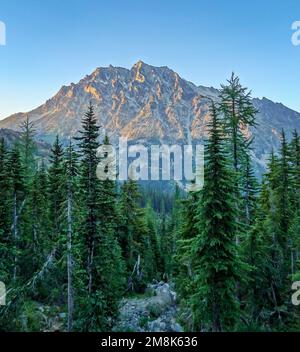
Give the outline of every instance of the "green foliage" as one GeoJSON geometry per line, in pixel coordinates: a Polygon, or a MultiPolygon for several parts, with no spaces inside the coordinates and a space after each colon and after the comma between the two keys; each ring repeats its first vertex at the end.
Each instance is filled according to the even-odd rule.
{"type": "Polygon", "coordinates": [[[197,234],[192,243],[192,252],[194,263],[194,279],[196,283],[195,291],[191,297],[192,307],[195,315],[199,316],[199,323],[214,331],[229,330],[234,328],[238,313],[238,303],[236,297],[236,282],[240,279],[242,266],[237,255],[237,249],[234,241],[235,237],[235,224],[234,187],[228,165],[228,161],[222,136],[222,125],[213,105],[212,108],[212,122],[210,126],[210,137],[206,145],[205,178],[204,187],[201,193],[201,197],[196,204],[197,234]]]}
{"type": "MultiPolygon", "coordinates": [[[[49,328],[48,323],[60,312],[67,310],[67,319],[62,319],[63,331],[111,331],[118,313],[119,301],[124,296],[144,295],[147,285],[154,280],[174,281],[181,305],[180,316],[187,330],[216,331],[294,331],[299,329],[299,312],[291,303],[291,283],[300,278],[300,138],[296,130],[289,142],[283,130],[279,154],[271,153],[267,171],[260,185],[254,174],[251,159],[251,138],[247,135],[255,125],[255,109],[252,105],[250,93],[240,83],[238,77],[233,75],[226,86],[222,86],[219,106],[212,105],[208,137],[205,148],[205,173],[204,188],[185,194],[176,184],[174,193],[164,188],[165,184],[153,187],[148,184],[142,186],[132,179],[121,184],[108,178],[100,181],[96,175],[97,164],[108,156],[98,154],[100,128],[92,104],[82,119],[82,129],[75,145],[70,141],[66,149],[57,136],[52,148],[49,161],[36,159],[35,130],[28,118],[21,126],[21,139],[9,151],[4,141],[0,141],[0,279],[8,288],[7,305],[0,308],[0,331],[41,331],[49,328]]],[[[151,318],[155,319],[163,313],[160,306],[149,306],[151,318]]],[[[106,135],[102,144],[111,144],[106,135]]]]}

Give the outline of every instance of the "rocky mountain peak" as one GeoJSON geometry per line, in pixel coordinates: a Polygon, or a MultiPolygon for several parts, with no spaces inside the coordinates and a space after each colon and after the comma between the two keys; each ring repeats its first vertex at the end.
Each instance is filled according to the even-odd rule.
{"type": "MultiPolygon", "coordinates": [[[[124,136],[130,139],[148,141],[159,141],[169,143],[188,143],[201,140],[206,136],[207,124],[209,120],[209,98],[217,99],[219,92],[216,88],[198,86],[182,78],[175,72],[166,66],[156,67],[139,60],[129,69],[115,66],[99,67],[76,83],[61,87],[57,94],[42,105],[27,113],[18,113],[0,121],[0,127],[18,130],[21,122],[28,114],[30,119],[34,121],[39,137],[51,141],[57,133],[63,138],[74,136],[80,128],[82,118],[90,101],[94,104],[98,122],[108,134],[112,141],[116,141],[118,136],[124,136]]],[[[266,157],[272,148],[278,149],[280,130],[284,127],[288,132],[295,128],[300,130],[300,114],[279,103],[275,103],[265,97],[261,99],[253,99],[253,103],[260,111],[257,116],[258,127],[246,133],[255,136],[255,150],[253,157],[259,164],[264,165],[266,157]]]]}

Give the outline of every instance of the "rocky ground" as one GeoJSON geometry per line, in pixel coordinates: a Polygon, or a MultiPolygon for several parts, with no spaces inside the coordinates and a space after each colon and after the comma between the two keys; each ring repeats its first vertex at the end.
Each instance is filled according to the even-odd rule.
{"type": "Polygon", "coordinates": [[[120,304],[120,312],[119,317],[114,328],[115,331],[158,332],[179,332],[183,331],[182,327],[176,322],[177,310],[177,305],[176,294],[168,283],[161,282],[159,283],[149,285],[146,292],[145,297],[135,298],[127,298],[122,300],[120,304]]]}

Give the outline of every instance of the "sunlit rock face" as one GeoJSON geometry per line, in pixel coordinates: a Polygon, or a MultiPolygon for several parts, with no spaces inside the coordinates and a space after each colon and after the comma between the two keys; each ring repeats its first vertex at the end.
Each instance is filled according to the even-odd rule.
{"type": "MultiPolygon", "coordinates": [[[[0,127],[18,130],[21,122],[28,114],[30,119],[35,122],[35,127],[40,137],[50,141],[57,133],[63,138],[68,138],[75,135],[80,127],[80,121],[91,101],[95,107],[95,112],[101,126],[115,144],[119,136],[126,137],[131,140],[139,140],[145,142],[189,143],[201,140],[207,135],[207,125],[209,121],[209,107],[210,99],[218,100],[218,89],[199,86],[181,78],[178,74],[167,67],[155,67],[139,61],[130,69],[110,66],[105,68],[98,68],[91,74],[85,77],[77,83],[62,87],[56,95],[44,104],[28,113],[18,113],[0,121],[0,127]]],[[[300,132],[300,114],[282,105],[264,98],[252,100],[254,104],[260,111],[257,115],[258,127],[254,130],[245,129],[243,133],[248,137],[255,136],[253,158],[258,166],[263,168],[267,157],[272,148],[278,150],[280,130],[286,128],[288,135],[296,127],[300,132]]]]}

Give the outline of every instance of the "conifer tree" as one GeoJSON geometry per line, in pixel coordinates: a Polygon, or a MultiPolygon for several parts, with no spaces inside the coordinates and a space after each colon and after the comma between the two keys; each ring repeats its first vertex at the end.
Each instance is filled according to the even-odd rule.
{"type": "Polygon", "coordinates": [[[177,290],[183,300],[188,297],[193,293],[193,283],[194,277],[193,262],[191,246],[198,233],[196,225],[197,221],[196,216],[196,204],[198,204],[198,200],[201,195],[199,191],[191,191],[186,199],[181,200],[182,206],[181,205],[182,213],[180,219],[180,223],[178,231],[178,236],[176,248],[175,261],[175,281],[177,290]]]}
{"type": "Polygon", "coordinates": [[[243,154],[247,148],[247,142],[244,138],[242,133],[243,129],[247,129],[251,127],[255,126],[255,115],[257,111],[253,106],[251,100],[251,92],[247,92],[247,88],[243,87],[240,82],[239,78],[232,73],[231,77],[228,81],[228,85],[221,85],[221,91],[220,96],[221,100],[220,111],[223,113],[225,121],[225,130],[228,134],[231,145],[230,151],[231,153],[234,171],[239,172],[241,165],[241,161],[243,158],[243,154]]]}
{"type": "MultiPolygon", "coordinates": [[[[81,195],[81,222],[79,233],[83,241],[83,258],[87,258],[84,269],[87,274],[87,294],[81,297],[83,303],[85,303],[85,308],[79,314],[79,322],[77,326],[86,331],[102,331],[109,330],[110,326],[110,320],[116,316],[118,301],[120,298],[123,287],[123,265],[120,248],[118,242],[115,229],[115,209],[116,205],[115,188],[115,184],[108,180],[102,182],[97,178],[96,171],[99,160],[97,153],[99,145],[98,139],[99,135],[99,129],[92,104],[90,106],[82,121],[82,127],[81,136],[76,138],[79,142],[79,147],[81,156],[80,167],[80,181],[79,183],[81,195]]],[[[106,143],[110,142],[106,139],[106,143]]]]}
{"type": "MultiPolygon", "coordinates": [[[[243,209],[240,201],[241,199],[241,193],[245,193],[248,191],[243,189],[243,185],[241,185],[241,179],[248,176],[244,174],[249,171],[247,159],[252,140],[244,135],[249,132],[250,128],[255,126],[255,116],[258,111],[253,106],[251,99],[251,92],[248,92],[246,88],[241,85],[239,78],[232,73],[231,77],[228,81],[228,85],[221,85],[221,89],[220,98],[221,102],[219,108],[224,117],[224,129],[228,139],[229,149],[232,162],[232,166],[234,171],[233,176],[235,180],[235,201],[237,221],[236,222],[237,227],[235,231],[240,233],[244,226],[241,226],[243,215],[249,211],[249,209],[243,209]]],[[[241,235],[236,235],[236,242],[239,243],[241,235]]],[[[247,202],[243,204],[247,207],[247,202]]]]}
{"type": "Polygon", "coordinates": [[[120,206],[120,222],[119,239],[124,259],[126,264],[128,280],[127,289],[139,291],[144,289],[148,278],[153,279],[149,277],[151,264],[146,262],[147,258],[150,254],[151,247],[149,248],[150,243],[148,239],[149,235],[145,214],[145,210],[139,206],[140,194],[136,180],[129,179],[121,185],[120,206]]]}
{"type": "Polygon", "coordinates": [[[10,226],[11,228],[11,219],[9,198],[10,194],[10,182],[9,178],[8,157],[8,153],[6,145],[4,139],[1,139],[0,144],[0,205],[0,256],[2,259],[0,262],[0,281],[4,282],[8,282],[9,274],[9,267],[10,251],[12,246],[11,235],[10,226]]]}
{"type": "Polygon", "coordinates": [[[80,186],[82,190],[82,197],[84,217],[82,227],[82,233],[84,237],[86,246],[86,256],[87,260],[86,264],[86,268],[88,276],[88,292],[91,293],[96,287],[93,281],[96,269],[94,258],[96,242],[99,240],[98,236],[97,225],[99,210],[98,204],[99,198],[99,189],[100,185],[96,176],[96,170],[98,162],[97,153],[97,149],[99,145],[98,139],[99,135],[99,127],[97,124],[93,106],[90,104],[86,113],[82,120],[82,131],[80,131],[81,136],[76,138],[79,142],[80,153],[82,158],[80,167],[81,171],[81,175],[80,186]]]}
{"type": "Polygon", "coordinates": [[[280,157],[278,167],[278,186],[276,191],[276,195],[277,213],[279,229],[278,238],[279,242],[283,249],[283,250],[287,250],[287,238],[286,238],[290,222],[291,209],[290,208],[291,183],[290,179],[291,173],[289,162],[289,147],[285,137],[285,133],[282,129],[281,140],[281,144],[280,157]]]}
{"type": "Polygon", "coordinates": [[[273,298],[273,292],[272,288],[274,275],[274,268],[272,264],[272,257],[276,252],[271,232],[269,232],[269,220],[268,218],[270,210],[270,193],[269,186],[265,177],[262,182],[260,195],[256,200],[254,212],[255,218],[251,217],[251,226],[247,228],[246,238],[243,244],[243,249],[242,253],[245,260],[250,266],[247,283],[243,288],[243,301],[246,302],[245,312],[249,315],[249,322],[250,328],[256,329],[265,325],[269,324],[269,313],[274,305],[273,298]]]}
{"type": "MultiPolygon", "coordinates": [[[[99,287],[105,301],[105,317],[115,318],[118,310],[118,303],[125,289],[125,267],[117,235],[119,216],[117,204],[116,181],[111,179],[108,168],[106,168],[104,172],[108,175],[104,180],[98,181],[100,183],[98,204],[99,208],[99,223],[98,230],[100,235],[98,252],[95,259],[97,263],[99,263],[98,273],[99,277],[99,287]]],[[[110,142],[108,136],[106,135],[103,142],[103,145],[110,146],[110,142]]],[[[108,152],[102,158],[108,158],[108,152]]]]}
{"type": "Polygon", "coordinates": [[[63,147],[57,135],[55,141],[51,150],[50,160],[50,164],[48,172],[49,176],[49,185],[50,207],[50,213],[52,225],[52,239],[54,242],[59,240],[61,229],[61,210],[63,202],[64,196],[63,197],[62,183],[64,172],[63,160],[64,152],[63,147]]]}
{"type": "Polygon", "coordinates": [[[23,251],[24,255],[22,269],[23,276],[28,279],[32,277],[35,272],[42,266],[47,255],[52,245],[50,241],[51,237],[51,229],[48,186],[48,178],[44,162],[43,160],[36,171],[27,187],[27,198],[28,198],[25,217],[22,222],[23,230],[23,251]]]}
{"type": "Polygon", "coordinates": [[[68,317],[68,321],[67,328],[70,333],[73,329],[74,298],[74,288],[73,284],[74,268],[74,242],[75,238],[74,233],[77,229],[75,225],[75,216],[77,215],[75,209],[75,196],[77,199],[78,186],[77,182],[78,170],[78,166],[77,155],[74,149],[71,140],[66,151],[65,164],[66,202],[65,209],[64,213],[66,221],[67,243],[67,297],[68,317]]]}
{"type": "Polygon", "coordinates": [[[30,122],[28,115],[25,120],[21,124],[20,129],[21,127],[20,146],[20,150],[24,172],[25,181],[27,186],[36,171],[35,154],[37,150],[36,145],[34,140],[35,132],[33,122],[30,122]]]}
{"type": "Polygon", "coordinates": [[[292,188],[291,201],[292,211],[295,211],[299,209],[300,201],[300,137],[296,129],[293,132],[293,137],[291,142],[289,146],[290,151],[289,160],[290,164],[291,182],[292,182],[291,187],[292,188]]]}
{"type": "Polygon", "coordinates": [[[16,282],[18,273],[18,268],[19,264],[18,262],[20,251],[19,253],[20,237],[20,218],[26,200],[25,196],[24,175],[21,161],[21,157],[19,148],[16,144],[11,151],[9,157],[8,165],[10,172],[11,193],[12,205],[11,209],[12,225],[11,227],[12,231],[12,240],[14,251],[13,277],[13,281],[16,282]]]}
{"type": "Polygon", "coordinates": [[[251,160],[248,152],[245,157],[245,167],[241,182],[242,188],[242,193],[241,197],[242,201],[242,209],[245,211],[242,215],[242,222],[249,228],[253,223],[255,219],[255,212],[257,199],[258,189],[258,184],[251,164],[251,160]]]}
{"type": "Polygon", "coordinates": [[[236,212],[234,202],[234,186],[232,182],[232,174],[229,170],[228,159],[225,150],[224,140],[222,134],[222,124],[213,104],[212,107],[212,121],[209,126],[210,136],[206,146],[205,179],[201,197],[197,204],[196,216],[198,220],[197,227],[197,235],[192,244],[192,250],[194,262],[195,280],[195,291],[191,299],[196,322],[213,331],[225,331],[234,329],[239,309],[236,297],[236,281],[240,279],[242,267],[237,254],[236,246],[234,241],[236,212]]]}

